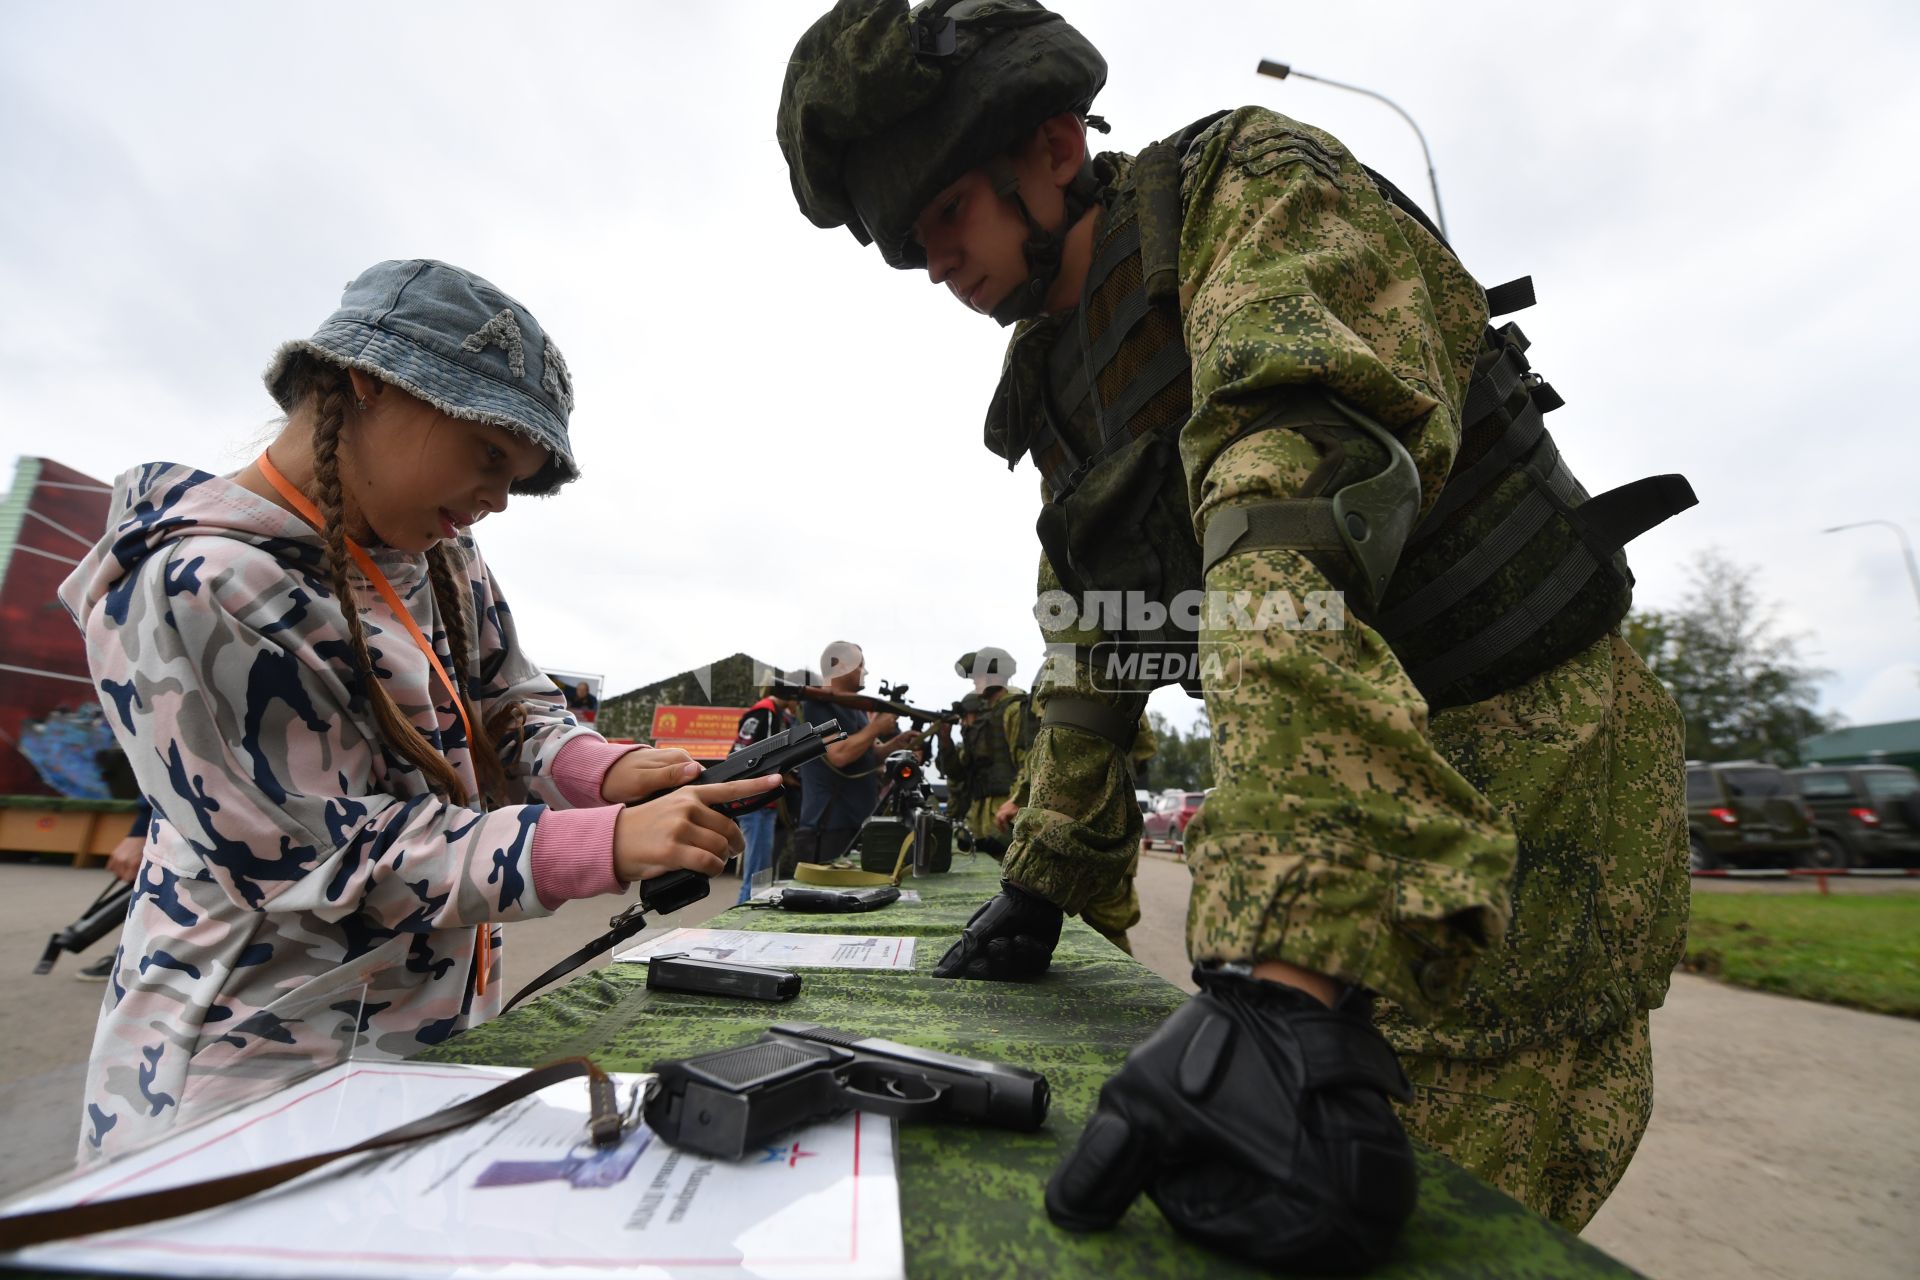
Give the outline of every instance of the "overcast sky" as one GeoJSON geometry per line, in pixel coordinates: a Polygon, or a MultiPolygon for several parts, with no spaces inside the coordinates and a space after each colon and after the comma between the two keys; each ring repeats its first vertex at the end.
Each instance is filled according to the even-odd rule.
{"type": "MultiPolygon", "coordinates": [[[[151,458],[231,471],[271,436],[273,408],[258,376],[279,341],[311,333],[358,271],[381,258],[435,256],[477,271],[528,304],[566,352],[579,398],[571,430],[585,478],[550,500],[522,500],[483,527],[483,545],[539,662],[603,674],[617,692],[737,651],[797,666],[843,635],[866,646],[871,670],[942,704],[963,691],[949,664],[961,650],[996,642],[1034,668],[1035,472],[1011,473],[979,443],[1004,333],[840,232],[817,231],[795,209],[772,126],[786,56],[825,2],[658,4],[109,4],[8,2],[0,20],[0,459],[39,453],[104,479],[151,458]]],[[[1108,57],[1107,146],[1132,150],[1216,109],[1260,102],[1329,130],[1412,195],[1428,191],[1414,133],[1378,102],[1320,85],[1256,77],[1263,56],[1386,93],[1419,119],[1432,147],[1453,244],[1485,284],[1532,273],[1542,305],[1521,315],[1536,364],[1568,400],[1549,425],[1592,492],[1659,470],[1687,473],[1702,505],[1632,545],[1640,605],[1675,603],[1694,553],[1716,545],[1747,564],[1830,679],[1824,703],[1856,724],[1920,716],[1920,614],[1890,529],[1819,535],[1824,526],[1878,517],[1920,533],[1913,399],[1920,122],[1920,8],[1910,4],[1331,4],[1063,1],[1062,10],[1108,57]]],[[[1185,720],[1187,699],[1163,689],[1153,705],[1185,720]]]]}

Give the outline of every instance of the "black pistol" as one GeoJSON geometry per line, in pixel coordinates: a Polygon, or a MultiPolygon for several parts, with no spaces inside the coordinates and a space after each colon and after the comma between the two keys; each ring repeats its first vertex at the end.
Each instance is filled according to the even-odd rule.
{"type": "MultiPolygon", "coordinates": [[[[640,882],[638,903],[609,920],[610,930],[557,963],[524,987],[501,1007],[502,1014],[512,1009],[535,990],[565,975],[644,929],[647,915],[669,914],[709,896],[710,878],[690,869],[678,869],[640,882]]],[[[827,745],[845,736],[845,730],[837,724],[822,727],[802,722],[705,768],[694,780],[655,793],[627,805],[646,804],[683,786],[732,781],[783,773],[824,753],[827,745]]],[[[731,818],[775,802],[783,791],[775,787],[762,794],[709,806],[731,818]]]]}
{"type": "MultiPolygon", "coordinates": [[[[734,752],[723,760],[708,766],[685,786],[720,783],[786,773],[823,754],[827,745],[846,736],[844,728],[836,724],[822,726],[803,722],[752,745],[734,752]]],[[[710,806],[730,818],[773,804],[781,794],[781,787],[763,793],[710,806]]],[[[642,804],[679,789],[676,785],[628,805],[642,804]]]]}
{"type": "Polygon", "coordinates": [[[735,1160],[788,1129],[854,1109],[909,1119],[957,1119],[1022,1131],[1039,1130],[1049,1109],[1049,1086],[1044,1076],[1029,1070],[856,1035],[808,1023],[776,1024],[757,1041],[697,1056],[655,1063],[658,1082],[645,1104],[645,1120],[654,1133],[674,1147],[713,1157],[735,1160]]]}

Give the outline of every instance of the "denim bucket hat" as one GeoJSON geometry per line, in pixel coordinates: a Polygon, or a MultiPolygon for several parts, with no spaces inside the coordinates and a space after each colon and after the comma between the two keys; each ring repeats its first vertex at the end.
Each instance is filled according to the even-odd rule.
{"type": "MultiPolygon", "coordinates": [[[[384,261],[366,270],[346,288],[340,306],[310,338],[284,343],[264,374],[271,392],[291,358],[303,350],[336,365],[363,371],[420,398],[454,418],[499,426],[549,450],[550,461],[535,477],[512,486],[514,494],[549,494],[579,476],[566,429],[574,397],[568,369],[559,349],[524,306],[479,276],[436,260],[384,261]]],[[[294,406],[282,401],[281,408],[290,413],[294,406]]]]}

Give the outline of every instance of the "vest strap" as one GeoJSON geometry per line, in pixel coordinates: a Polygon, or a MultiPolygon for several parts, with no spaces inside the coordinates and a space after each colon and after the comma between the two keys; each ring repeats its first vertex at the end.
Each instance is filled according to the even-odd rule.
{"type": "Polygon", "coordinates": [[[1161,346],[1136,373],[1112,404],[1100,410],[1100,425],[1104,446],[1115,441],[1123,443],[1135,437],[1128,427],[1152,398],[1190,369],[1190,361],[1183,342],[1173,341],[1161,346]]]}
{"type": "Polygon", "coordinates": [[[1542,491],[1533,490],[1500,523],[1487,538],[1396,607],[1382,614],[1375,624],[1384,635],[1401,635],[1422,625],[1458,603],[1484,583],[1551,519],[1555,507],[1542,491]]]}
{"type": "Polygon", "coordinates": [[[1521,412],[1514,418],[1500,438],[1483,456],[1463,472],[1451,477],[1436,502],[1409,539],[1411,544],[1427,538],[1458,510],[1480,494],[1485,487],[1530,452],[1544,432],[1544,421],[1539,407],[1530,396],[1521,412]]]}
{"type": "Polygon", "coordinates": [[[1322,551],[1343,551],[1347,548],[1335,522],[1334,505],[1330,499],[1287,499],[1266,501],[1226,508],[1215,513],[1208,523],[1202,542],[1202,578],[1219,562],[1237,552],[1265,549],[1284,549],[1322,551]]]}
{"type": "Polygon", "coordinates": [[[1498,317],[1534,306],[1537,302],[1531,276],[1524,276],[1486,289],[1485,293],[1490,317],[1498,317]]]}
{"type": "Polygon", "coordinates": [[[1409,673],[1421,689],[1441,689],[1490,665],[1547,625],[1574,597],[1597,568],[1602,555],[1610,555],[1647,530],[1698,502],[1685,477],[1670,473],[1634,481],[1586,501],[1570,514],[1582,534],[1582,544],[1576,547],[1515,608],[1490,627],[1409,673]]]}
{"type": "Polygon", "coordinates": [[[1585,545],[1574,548],[1549,575],[1535,586],[1522,601],[1490,627],[1408,674],[1422,690],[1439,690],[1486,667],[1507,654],[1539,630],[1572,600],[1599,565],[1585,545]]]}
{"type": "Polygon", "coordinates": [[[1148,145],[1137,156],[1133,175],[1140,231],[1143,292],[1149,302],[1178,307],[1179,293],[1178,261],[1180,232],[1184,221],[1181,197],[1180,167],[1191,141],[1186,133],[1148,145]]]}
{"type": "Polygon", "coordinates": [[[1113,745],[1124,755],[1131,751],[1137,733],[1138,717],[1127,717],[1106,704],[1095,699],[1058,692],[1050,695],[1040,721],[1040,727],[1061,726],[1077,729],[1104,739],[1113,745]]]}
{"type": "MultiPolygon", "coordinates": [[[[1473,379],[1461,412],[1462,428],[1474,426],[1505,403],[1531,370],[1523,346],[1503,344],[1500,357],[1486,373],[1473,379]]],[[[1515,334],[1518,327],[1508,326],[1515,334]]]]}
{"type": "Polygon", "coordinates": [[[1603,545],[1616,550],[1673,516],[1696,505],[1699,500],[1684,475],[1670,473],[1642,478],[1596,496],[1576,508],[1575,517],[1603,545]]]}

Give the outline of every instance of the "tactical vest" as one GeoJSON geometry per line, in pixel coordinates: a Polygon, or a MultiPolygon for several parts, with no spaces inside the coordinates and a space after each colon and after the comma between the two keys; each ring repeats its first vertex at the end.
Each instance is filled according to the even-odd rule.
{"type": "MultiPolygon", "coordinates": [[[[1514,324],[1487,330],[1463,404],[1461,444],[1446,484],[1423,519],[1417,470],[1396,437],[1321,392],[1305,390],[1285,399],[1246,431],[1289,427],[1341,452],[1329,486],[1296,499],[1224,509],[1211,519],[1204,549],[1195,537],[1176,437],[1192,410],[1190,372],[1178,299],[1178,244],[1183,218],[1180,161],[1217,115],[1143,151],[1128,174],[1103,194],[1106,212],[1077,311],[1055,325],[1046,365],[1041,401],[1027,449],[1046,479],[1047,497],[1036,530],[1064,589],[1079,599],[1091,591],[1138,592],[1161,603],[1203,588],[1205,570],[1232,553],[1282,546],[1304,552],[1346,596],[1347,610],[1381,632],[1433,710],[1478,701],[1550,670],[1619,625],[1630,605],[1633,580],[1621,547],[1696,499],[1682,476],[1655,476],[1590,499],[1561,458],[1542,420],[1563,402],[1530,368],[1525,335],[1514,324]]],[[[1162,626],[1115,637],[1173,651],[1192,650],[1199,637],[1170,618],[1162,626]]],[[[1112,716],[1095,716],[1055,696],[1046,719],[1079,724],[1123,743],[1112,716]]],[[[1488,291],[1494,316],[1533,305],[1531,283],[1523,279],[1488,291]]],[[[1366,170],[1386,198],[1446,243],[1422,212],[1379,175],[1366,170]]],[[[1181,681],[1197,697],[1197,677],[1181,681]]]]}
{"type": "Polygon", "coordinates": [[[981,762],[978,773],[970,776],[969,787],[974,798],[1004,797],[1012,793],[1016,777],[1012,757],[1012,746],[1005,729],[1005,712],[1009,706],[1018,705],[1020,712],[1020,735],[1022,747],[1030,746],[1032,733],[1029,694],[1012,692],[995,701],[976,721],[975,730],[978,736],[969,748],[974,760],[981,762]]]}

